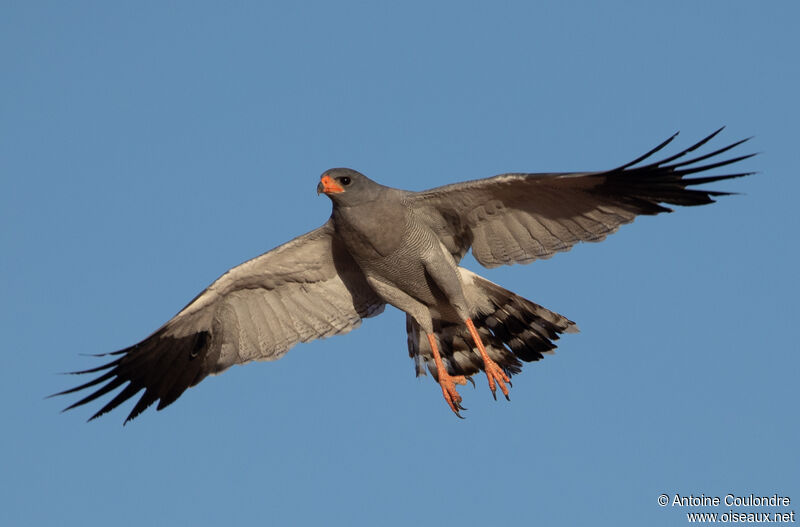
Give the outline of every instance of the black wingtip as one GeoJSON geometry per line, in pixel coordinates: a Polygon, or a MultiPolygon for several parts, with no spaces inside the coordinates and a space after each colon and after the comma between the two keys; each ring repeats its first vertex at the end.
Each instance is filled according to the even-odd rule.
{"type": "Polygon", "coordinates": [[[694,173],[703,172],[736,163],[753,157],[757,154],[754,153],[748,154],[704,165],[696,166],[689,168],[684,168],[680,170],[676,170],[675,173],[681,176],[689,175],[694,173]]]}
{"type": "Polygon", "coordinates": [[[723,125],[707,137],[704,141],[705,142],[709,141],[710,140],[723,131],[726,127],[726,125],[723,125]]]}
{"type": "Polygon", "coordinates": [[[633,166],[646,159],[664,148],[669,144],[679,135],[680,131],[676,131],[675,133],[658,145],[649,151],[630,162],[615,168],[610,171],[621,171],[633,166]]]}
{"type": "Polygon", "coordinates": [[[214,359],[207,360],[211,338],[206,330],[183,337],[164,336],[163,332],[157,332],[135,346],[110,354],[122,356],[106,364],[94,368],[69,373],[78,374],[103,372],[95,378],[73,388],[47,396],[52,397],[70,394],[97,385],[93,392],[63,410],[67,411],[90,402],[118,388],[123,387],[110,401],[88,419],[91,421],[111,411],[144,389],[144,393],[126,419],[125,423],[133,419],[159,399],[159,409],[172,403],[188,388],[195,385],[212,371],[207,364],[214,364],[214,359]]]}
{"type": "Polygon", "coordinates": [[[744,172],[740,173],[728,174],[723,175],[692,178],[684,180],[686,186],[690,186],[701,185],[713,182],[721,181],[749,176],[750,175],[757,174],[757,172],[744,172]]]}
{"type": "Polygon", "coordinates": [[[727,195],[731,193],[697,188],[703,184],[751,175],[752,171],[697,177],[686,177],[735,164],[751,158],[757,153],[746,154],[725,159],[720,155],[746,142],[749,138],[737,141],[708,153],[676,161],[704,145],[726,128],[723,126],[687,148],[664,159],[644,164],[637,163],[650,155],[649,153],[626,165],[623,170],[616,169],[597,174],[606,179],[591,192],[600,193],[611,199],[618,199],[639,214],[651,215],[671,211],[666,205],[693,206],[714,203],[713,197],[727,195]],[[707,160],[712,161],[705,164],[700,163],[707,160]]]}

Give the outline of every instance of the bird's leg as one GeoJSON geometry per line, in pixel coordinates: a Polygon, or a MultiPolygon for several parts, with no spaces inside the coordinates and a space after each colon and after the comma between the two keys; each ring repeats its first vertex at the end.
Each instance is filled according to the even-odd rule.
{"type": "Polygon", "coordinates": [[[459,410],[465,409],[460,405],[462,398],[456,390],[455,384],[466,385],[466,380],[465,376],[450,376],[443,363],[436,341],[435,334],[428,332],[427,337],[432,350],[436,367],[437,368],[438,380],[442,390],[444,398],[452,411],[459,417],[461,417],[459,410]]]}
{"type": "Polygon", "coordinates": [[[465,322],[470,333],[475,343],[484,362],[484,370],[487,376],[489,382],[489,386],[493,396],[496,400],[496,384],[499,385],[502,392],[508,401],[509,399],[509,390],[505,383],[511,384],[509,376],[503,371],[498,364],[489,357],[478,333],[471,319],[467,318],[465,322]]]}

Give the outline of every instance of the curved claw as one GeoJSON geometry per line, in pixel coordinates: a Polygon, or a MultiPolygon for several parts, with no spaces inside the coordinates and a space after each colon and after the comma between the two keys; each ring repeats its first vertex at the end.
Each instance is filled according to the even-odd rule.
{"type": "Polygon", "coordinates": [[[444,375],[439,375],[439,382],[445,401],[453,412],[460,417],[459,411],[464,408],[460,405],[462,398],[455,388],[456,383],[460,384],[464,384],[463,378],[453,377],[445,373],[444,375]]]}
{"type": "Polygon", "coordinates": [[[445,399],[452,412],[460,418],[462,419],[464,418],[460,413],[461,410],[466,410],[466,408],[462,407],[459,402],[454,401],[449,399],[446,396],[445,399]]]}
{"type": "Polygon", "coordinates": [[[496,389],[498,385],[506,399],[509,400],[509,390],[505,383],[510,383],[509,376],[495,363],[490,359],[485,365],[485,372],[489,382],[489,386],[494,399],[497,400],[496,393],[496,389]]]}

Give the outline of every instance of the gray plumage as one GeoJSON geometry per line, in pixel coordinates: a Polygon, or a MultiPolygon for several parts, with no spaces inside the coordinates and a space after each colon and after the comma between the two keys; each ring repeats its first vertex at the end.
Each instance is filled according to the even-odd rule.
{"type": "Polygon", "coordinates": [[[560,334],[577,330],[574,323],[459,266],[459,262],[470,248],[478,262],[486,267],[529,262],[568,250],[580,241],[599,241],[639,215],[671,211],[662,204],[690,206],[706,204],[724,193],[689,187],[749,174],[744,172],[690,178],[686,176],[739,162],[749,155],[700,164],[739,145],[741,141],[687,161],[682,158],[717,135],[719,130],[693,146],[657,163],[639,164],[669,143],[675,135],[635,161],[609,171],[576,173],[508,174],[414,193],[380,185],[352,169],[333,169],[324,173],[319,188],[334,202],[331,218],[325,225],[228,271],[143,342],[111,354],[115,359],[105,365],[74,373],[98,373],[99,377],[56,396],[100,386],[67,409],[85,404],[124,385],[123,389],[91,417],[98,417],[144,389],[126,422],[157,401],[159,410],[173,402],[189,387],[236,364],[281,358],[294,344],[349,332],[364,319],[381,313],[387,303],[407,313],[408,348],[419,376],[427,370],[440,381],[427,335],[434,335],[447,375],[469,377],[486,368],[464,321],[472,320],[489,356],[508,377],[520,371],[522,363],[538,360],[553,349],[560,334]]]}

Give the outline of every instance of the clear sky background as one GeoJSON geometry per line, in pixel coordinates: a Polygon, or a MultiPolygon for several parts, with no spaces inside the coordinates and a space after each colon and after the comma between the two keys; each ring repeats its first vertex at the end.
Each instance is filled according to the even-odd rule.
{"type": "Polygon", "coordinates": [[[4,525],[684,525],[686,509],[658,507],[658,494],[785,494],[800,513],[798,398],[797,232],[800,9],[798,2],[403,2],[402,6],[379,2],[0,2],[0,316],[3,362],[0,372],[0,522],[4,525]],[[164,412],[150,410],[123,428],[131,403],[91,424],[84,422],[100,405],[58,413],[77,398],[44,399],[79,380],[59,373],[99,365],[90,354],[122,349],[150,334],[225,270],[325,222],[331,203],[314,193],[321,171],[349,165],[390,186],[419,189],[511,171],[601,170],[625,163],[680,129],[673,152],[723,125],[728,127],[710,147],[754,135],[740,152],[763,152],[740,167],[760,174],[714,187],[739,193],[716,204],[638,220],[601,244],[587,244],[543,262],[486,271],[468,257],[465,266],[577,322],[583,332],[563,338],[555,355],[527,367],[514,381],[511,402],[493,401],[482,377],[462,390],[467,420],[454,418],[431,378],[416,379],[407,354],[403,315],[392,308],[348,335],[298,346],[281,361],[236,367],[191,389],[164,412]]]}

